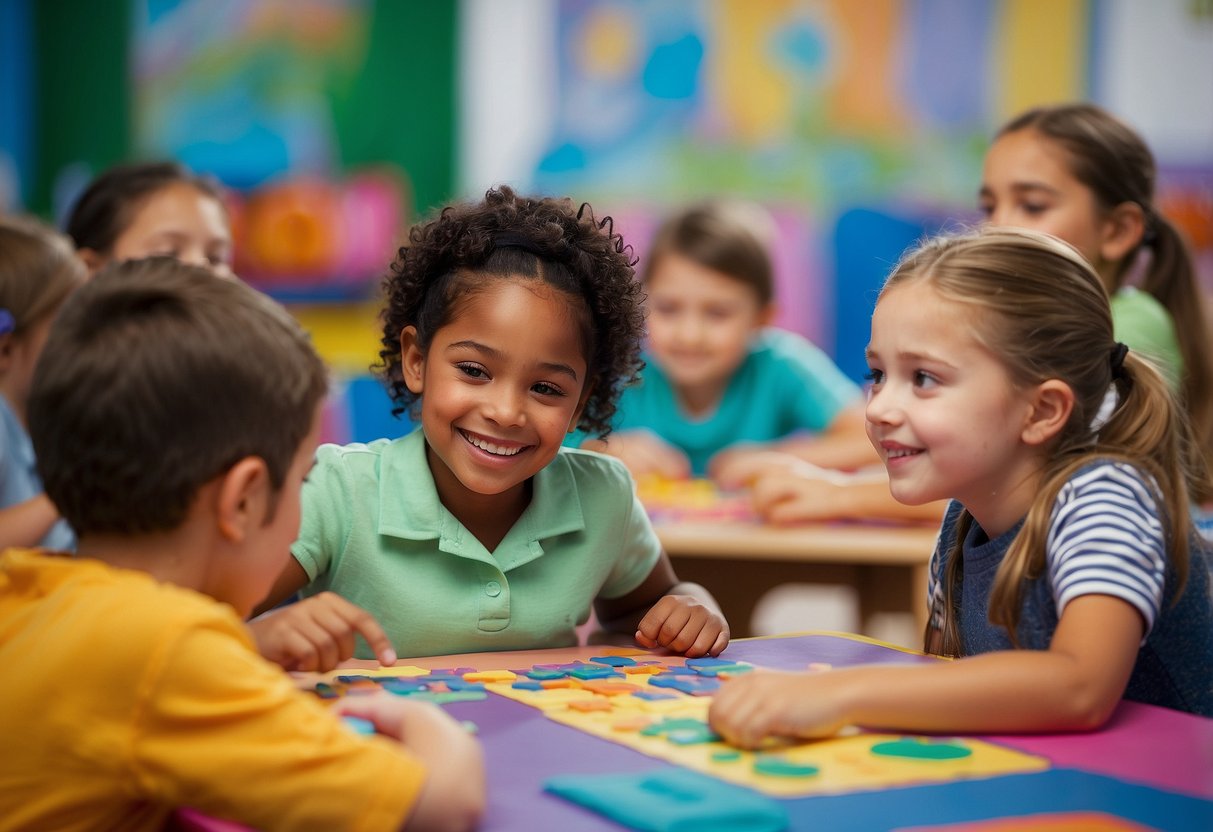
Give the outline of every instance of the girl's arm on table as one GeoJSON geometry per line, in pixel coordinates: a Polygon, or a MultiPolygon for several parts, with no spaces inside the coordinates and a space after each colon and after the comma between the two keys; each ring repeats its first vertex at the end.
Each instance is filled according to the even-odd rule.
{"type": "Polygon", "coordinates": [[[757,672],[726,682],[713,699],[709,719],[712,727],[730,742],[743,747],[755,747],[768,735],[805,738],[828,736],[846,725],[899,731],[965,733],[1057,732],[1091,730],[1105,723],[1123,695],[1137,656],[1143,627],[1141,616],[1130,604],[1110,596],[1085,595],[1068,603],[1048,650],[1009,650],[924,666],[896,667],[864,666],[804,674],[757,672]]]}
{"type": "Polygon", "coordinates": [[[663,648],[692,657],[719,654],[727,646],[729,639],[728,626],[715,600],[707,590],[697,584],[678,581],[666,554],[662,552],[650,575],[634,590],[621,598],[595,600],[595,610],[600,626],[610,632],[634,636],[636,643],[647,648],[663,648]]]}

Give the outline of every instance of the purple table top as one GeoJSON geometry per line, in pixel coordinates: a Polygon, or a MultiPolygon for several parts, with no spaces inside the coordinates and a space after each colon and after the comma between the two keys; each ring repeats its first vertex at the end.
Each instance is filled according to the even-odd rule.
{"type": "MultiPolygon", "coordinates": [[[[983,737],[1052,760],[1054,771],[1008,778],[1002,788],[995,779],[849,795],[800,798],[787,801],[794,829],[818,827],[822,820],[831,828],[886,829],[894,817],[948,820],[939,814],[945,803],[954,821],[1022,812],[1025,794],[1042,804],[1036,811],[1059,811],[1084,805],[1075,777],[1103,783],[1104,794],[1116,796],[1130,787],[1099,779],[1109,777],[1138,784],[1141,797],[1123,798],[1126,806],[1141,808],[1140,821],[1161,828],[1199,828],[1213,812],[1213,753],[1213,720],[1125,701],[1102,730],[1085,734],[983,737]]],[[[616,832],[622,828],[589,811],[543,792],[543,782],[553,775],[636,773],[671,765],[663,761],[550,720],[539,710],[496,695],[486,700],[446,704],[452,716],[475,723],[484,746],[489,784],[489,806],[482,829],[494,832],[541,829],[616,832]]],[[[739,640],[730,644],[723,657],[775,669],[805,669],[811,661],[843,666],[867,663],[924,663],[938,660],[843,634],[816,633],[772,638],[739,640]]],[[[480,669],[492,669],[490,661],[480,660],[480,669]]],[[[224,827],[200,825],[194,829],[218,830],[224,827]]]]}

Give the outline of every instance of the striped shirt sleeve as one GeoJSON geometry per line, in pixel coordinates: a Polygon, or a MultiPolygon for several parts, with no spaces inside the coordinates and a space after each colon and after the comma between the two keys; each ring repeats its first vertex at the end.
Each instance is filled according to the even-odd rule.
{"type": "Polygon", "coordinates": [[[1162,604],[1166,565],[1166,542],[1154,490],[1138,469],[1124,463],[1104,462],[1081,471],[1060,489],[1052,514],[1046,556],[1055,605],[1059,618],[1070,601],[1083,595],[1098,594],[1121,598],[1139,611],[1146,625],[1143,640],[1150,631],[1162,604]]]}

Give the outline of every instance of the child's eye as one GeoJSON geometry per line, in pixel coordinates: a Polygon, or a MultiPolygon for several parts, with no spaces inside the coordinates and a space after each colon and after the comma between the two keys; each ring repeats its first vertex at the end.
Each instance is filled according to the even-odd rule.
{"type": "Polygon", "coordinates": [[[914,386],[924,388],[938,384],[938,380],[928,372],[921,370],[914,371],[914,386]]]}
{"type": "Polygon", "coordinates": [[[541,395],[548,396],[558,396],[563,397],[565,394],[561,388],[546,382],[541,382],[534,385],[532,389],[541,395]]]}
{"type": "Polygon", "coordinates": [[[978,210],[982,215],[988,219],[993,215],[995,205],[991,202],[984,201],[979,203],[978,210]]]}
{"type": "Polygon", "coordinates": [[[467,363],[461,363],[455,366],[465,375],[474,379],[488,379],[487,372],[479,365],[467,363]]]}
{"type": "Polygon", "coordinates": [[[1048,210],[1050,206],[1036,203],[1025,203],[1020,206],[1021,210],[1028,216],[1038,216],[1048,210]]]}
{"type": "Polygon", "coordinates": [[[864,374],[863,378],[871,383],[873,386],[878,385],[884,381],[884,372],[881,370],[872,368],[864,374]]]}

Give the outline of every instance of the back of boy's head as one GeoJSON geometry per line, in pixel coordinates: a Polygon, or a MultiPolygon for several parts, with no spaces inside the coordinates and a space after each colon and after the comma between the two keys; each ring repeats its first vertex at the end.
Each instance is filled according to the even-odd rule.
{"type": "Polygon", "coordinates": [[[634,278],[632,251],[614,230],[611,218],[596,219],[588,203],[577,207],[569,200],[518,195],[507,185],[487,191],[484,201],[452,204],[436,217],[413,227],[384,281],[385,302],[380,362],[376,366],[400,412],[413,408],[419,398],[404,385],[401,364],[400,334],[406,326],[417,327],[416,344],[425,353],[437,331],[454,319],[464,301],[501,279],[519,278],[543,281],[570,299],[571,319],[578,323],[587,365],[588,398],[579,426],[590,433],[608,434],[621,388],[633,379],[641,365],[639,354],[643,323],[641,291],[634,278]]]}
{"type": "Polygon", "coordinates": [[[180,525],[200,487],[251,455],[265,460],[273,489],[278,489],[309,430],[327,386],[325,368],[299,324],[278,304],[241,282],[219,278],[207,269],[160,257],[113,264],[68,299],[55,323],[36,369],[29,407],[30,433],[45,491],[81,538],[93,533],[126,535],[172,530],[180,525]]]}
{"type": "Polygon", "coordinates": [[[763,308],[774,300],[774,281],[770,250],[774,240],[774,224],[769,214],[758,205],[741,201],[707,201],[690,206],[667,219],[656,232],[645,261],[642,280],[647,283],[654,276],[663,257],[670,254],[680,255],[702,266],[730,277],[752,288],[763,308]]]}
{"type": "Polygon", "coordinates": [[[34,218],[0,217],[0,310],[6,310],[0,330],[20,334],[54,313],[71,292],[86,280],[86,269],[75,255],[69,239],[34,218]]]}
{"type": "Polygon", "coordinates": [[[142,202],[155,193],[173,184],[186,184],[224,204],[220,185],[210,177],[195,174],[179,163],[170,161],[125,164],[111,167],[94,179],[76,201],[68,218],[65,229],[78,249],[89,249],[104,255],[109,253],[117,240],[131,223],[142,202]]]}

